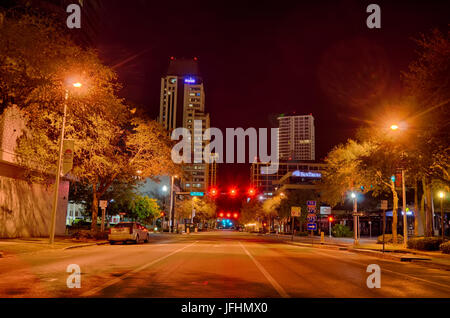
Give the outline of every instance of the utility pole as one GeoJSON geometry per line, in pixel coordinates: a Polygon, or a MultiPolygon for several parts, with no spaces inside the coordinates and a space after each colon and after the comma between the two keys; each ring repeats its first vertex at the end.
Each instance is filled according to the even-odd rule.
{"type": "Polygon", "coordinates": [[[53,244],[54,240],[56,224],[57,206],[58,201],[59,187],[60,182],[61,166],[63,148],[64,136],[66,116],[67,104],[68,96],[69,92],[67,88],[65,91],[65,95],[63,115],[63,119],[60,137],[59,153],[58,158],[57,167],[57,171],[55,177],[55,185],[53,203],[52,215],[50,227],[50,231],[49,244],[53,244]]]}
{"type": "Polygon", "coordinates": [[[402,206],[403,214],[403,231],[404,241],[404,245],[405,249],[407,247],[408,235],[408,226],[406,208],[406,198],[405,179],[405,172],[403,168],[402,169],[402,198],[403,208],[402,206]]]}
{"type": "Polygon", "coordinates": [[[169,211],[170,209],[169,216],[169,233],[171,233],[173,232],[174,212],[173,214],[174,189],[174,176],[171,176],[170,193],[170,206],[169,211]]]}
{"type": "Polygon", "coordinates": [[[354,245],[359,245],[358,238],[358,225],[357,206],[357,201],[356,194],[354,193],[352,193],[353,203],[354,225],[354,245]]]}

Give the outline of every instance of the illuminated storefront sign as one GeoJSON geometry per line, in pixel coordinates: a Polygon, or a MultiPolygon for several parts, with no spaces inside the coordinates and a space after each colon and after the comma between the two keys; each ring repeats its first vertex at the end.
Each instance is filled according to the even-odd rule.
{"type": "Polygon", "coordinates": [[[292,172],[292,176],[297,177],[314,178],[321,178],[322,176],[323,175],[319,172],[308,172],[296,170],[297,171],[292,172]]]}

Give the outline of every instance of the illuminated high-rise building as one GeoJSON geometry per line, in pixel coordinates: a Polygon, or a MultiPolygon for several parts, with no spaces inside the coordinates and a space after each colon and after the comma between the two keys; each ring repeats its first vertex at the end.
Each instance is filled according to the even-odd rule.
{"type": "Polygon", "coordinates": [[[208,187],[209,169],[209,164],[202,160],[199,162],[195,162],[194,153],[198,155],[202,154],[207,141],[204,141],[202,137],[206,129],[210,128],[210,121],[209,114],[205,112],[205,95],[202,77],[200,75],[197,59],[179,59],[171,58],[168,71],[161,79],[160,112],[158,120],[170,133],[173,129],[180,127],[186,128],[190,131],[191,137],[191,150],[192,148],[191,163],[183,163],[183,169],[186,173],[186,177],[182,181],[182,187],[187,191],[202,192],[206,192],[208,187]],[[201,124],[196,126],[195,121],[201,124]]]}
{"type": "Polygon", "coordinates": [[[278,116],[279,128],[278,147],[280,160],[298,160],[303,161],[308,160],[315,160],[315,138],[314,117],[311,115],[299,115],[292,114],[288,115],[282,115],[278,116]]]}

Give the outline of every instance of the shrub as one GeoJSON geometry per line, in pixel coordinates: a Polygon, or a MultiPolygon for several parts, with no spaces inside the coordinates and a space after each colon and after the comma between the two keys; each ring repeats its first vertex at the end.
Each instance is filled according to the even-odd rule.
{"type": "Polygon", "coordinates": [[[344,225],[338,224],[337,224],[333,226],[332,231],[332,235],[335,237],[351,237],[354,235],[353,231],[350,230],[350,228],[344,225]]]}
{"type": "Polygon", "coordinates": [[[448,242],[443,243],[440,245],[440,249],[443,253],[447,254],[450,254],[450,241],[448,242]]]}
{"type": "Polygon", "coordinates": [[[439,247],[442,243],[442,239],[437,237],[416,237],[418,238],[413,238],[408,241],[407,244],[408,248],[427,251],[435,251],[439,250],[439,247]]]}
{"type": "MultiPolygon", "coordinates": [[[[385,243],[393,243],[393,235],[391,234],[385,234],[385,243]]],[[[382,244],[383,242],[383,235],[379,235],[377,239],[377,244],[382,244]]],[[[402,243],[403,241],[403,236],[398,234],[397,237],[397,243],[402,243]]]]}

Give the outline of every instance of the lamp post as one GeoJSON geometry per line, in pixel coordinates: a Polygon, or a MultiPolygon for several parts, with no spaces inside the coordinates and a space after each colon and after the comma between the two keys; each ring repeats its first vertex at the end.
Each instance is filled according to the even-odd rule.
{"type": "Polygon", "coordinates": [[[169,233],[171,233],[173,232],[174,222],[174,186],[174,180],[177,176],[175,175],[173,176],[171,176],[170,193],[170,217],[169,215],[170,220],[169,229],[169,233]]]}
{"type": "MultiPolygon", "coordinates": [[[[403,244],[405,248],[407,247],[408,235],[408,227],[406,209],[406,197],[405,176],[405,170],[402,165],[401,173],[402,179],[402,205],[403,225],[403,244]]],[[[392,124],[390,127],[391,130],[395,131],[399,130],[400,126],[396,124],[392,124]]],[[[402,158],[403,156],[403,151],[402,153],[402,158]]]]}
{"type": "Polygon", "coordinates": [[[351,196],[353,200],[353,205],[354,223],[354,245],[358,245],[359,244],[358,239],[358,216],[356,215],[357,213],[357,198],[355,193],[353,192],[352,191],[351,196]]]}
{"type": "MultiPolygon", "coordinates": [[[[67,107],[67,103],[69,95],[69,91],[66,87],[65,92],[63,114],[63,119],[60,137],[59,152],[57,164],[57,171],[55,177],[55,185],[53,202],[52,215],[50,227],[49,244],[53,244],[54,242],[56,223],[57,208],[59,188],[61,169],[61,161],[62,157],[64,136],[66,116],[67,107]]],[[[74,87],[79,88],[83,85],[77,81],[76,83],[72,83],[74,87]]]]}
{"type": "Polygon", "coordinates": [[[440,191],[439,194],[440,201],[441,217],[441,223],[442,239],[443,243],[445,240],[445,225],[444,220],[443,203],[443,199],[445,195],[443,191],[440,191]]]}

